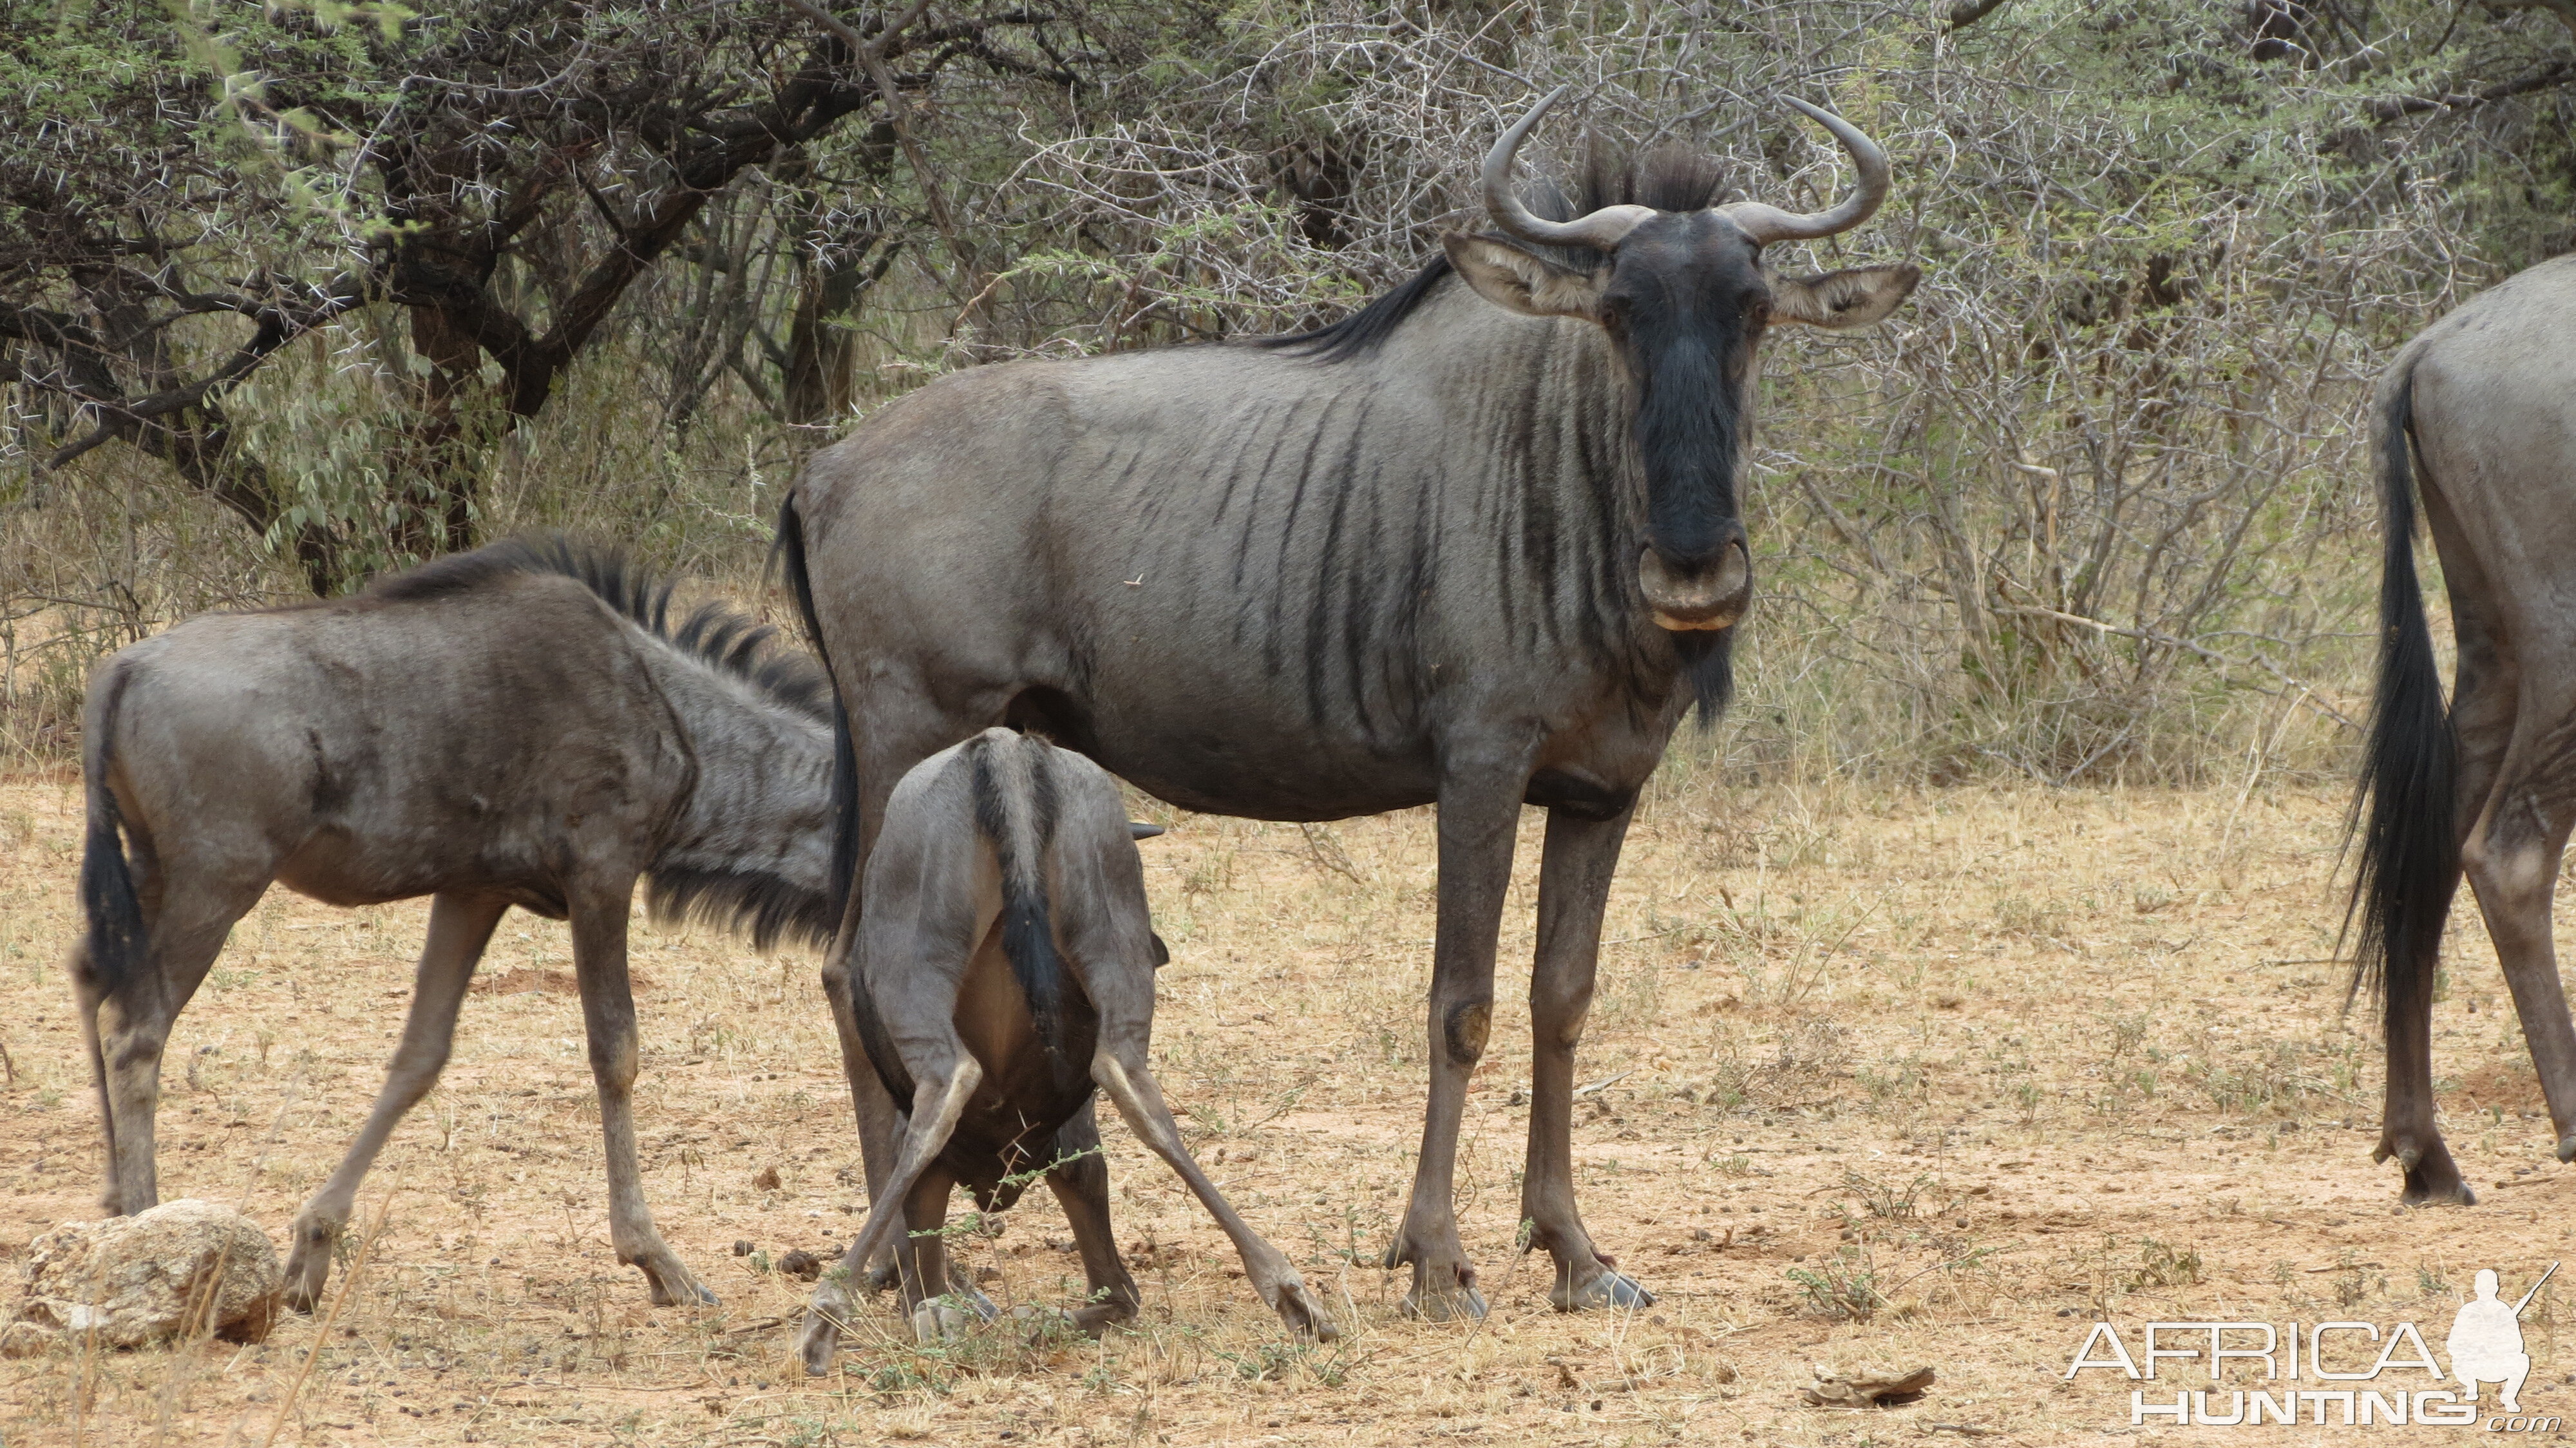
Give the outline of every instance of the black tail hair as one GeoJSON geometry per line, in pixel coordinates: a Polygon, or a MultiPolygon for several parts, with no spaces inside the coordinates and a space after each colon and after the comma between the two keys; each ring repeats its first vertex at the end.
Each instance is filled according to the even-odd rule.
{"type": "Polygon", "coordinates": [[[860,828],[856,763],[850,719],[825,647],[811,589],[802,524],[792,492],[781,505],[771,563],[781,568],[793,594],[811,651],[831,683],[831,717],[834,735],[832,777],[834,836],[827,914],[836,929],[846,922],[849,905],[856,895],[860,828]]]}
{"type": "Polygon", "coordinates": [[[79,892],[87,923],[87,974],[81,985],[95,1001],[125,987],[138,973],[145,953],[145,926],[127,855],[120,809],[106,781],[121,704],[130,676],[123,663],[111,660],[94,687],[105,689],[90,737],[84,741],[84,780],[87,820],[84,854],[79,876],[79,892]]]}
{"type": "Polygon", "coordinates": [[[1067,1088],[1087,1074],[1088,1062],[1073,1062],[1066,1048],[1063,1005],[1067,973],[1055,943],[1041,859],[1021,860],[1010,817],[1010,803],[994,773],[993,749],[1019,748],[1030,752],[1028,809],[1032,834],[1042,857],[1054,831],[1057,804],[1041,741],[1022,737],[1007,741],[979,740],[969,747],[972,793],[977,828],[995,848],[1002,890],[1002,946],[1027,1005],[1057,1086],[1067,1088]]]}
{"type": "Polygon", "coordinates": [[[2382,997],[2392,1033],[2429,1013],[2440,940],[2462,870],[2457,815],[2457,745],[2438,674],[2413,553],[2416,501],[2411,471],[2411,377],[2402,380],[2378,421],[2385,537],[2380,602],[2381,641],[2377,685],[2364,766],[2347,826],[2347,838],[2357,829],[2363,844],[2344,927],[2348,936],[2356,917],[2361,926],[2351,993],[2369,988],[2382,997]]]}

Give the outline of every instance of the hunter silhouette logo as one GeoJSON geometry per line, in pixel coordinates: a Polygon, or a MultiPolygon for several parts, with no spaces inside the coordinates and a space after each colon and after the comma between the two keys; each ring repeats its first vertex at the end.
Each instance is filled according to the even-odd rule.
{"type": "Polygon", "coordinates": [[[2509,1309],[2498,1299],[2498,1275],[2493,1269],[2481,1269],[2475,1277],[2475,1297],[2458,1311],[2446,1343],[2454,1376],[2460,1380],[2468,1402],[2477,1403],[2480,1382],[2501,1383],[2500,1405],[2507,1414],[2520,1413],[2518,1395],[2532,1366],[2523,1344],[2519,1316],[2558,1268],[2554,1262],[2546,1274],[2509,1309]]]}
{"type": "Polygon", "coordinates": [[[2096,1323],[2063,1375],[2070,1380],[2085,1370],[2116,1370],[2131,1380],[2154,1381],[2178,1360],[2197,1363],[2212,1386],[2159,1401],[2143,1388],[2130,1391],[2130,1424],[2139,1427],[2159,1418],[2175,1426],[2291,1425],[2305,1418],[2314,1426],[2480,1426],[2490,1432],[2556,1432],[2564,1420],[2524,1414],[2519,1395],[2533,1368],[2522,1334],[2521,1316],[2558,1270],[2555,1262],[2517,1300],[2501,1299],[2499,1273],[2489,1268],[2475,1273],[2472,1296],[2457,1310],[2444,1345],[2451,1379],[2414,1322],[2381,1325],[2357,1321],[2276,1324],[2246,1321],[2149,1322],[2135,1354],[2112,1324],[2096,1323]],[[2497,1386],[2492,1414],[2481,1412],[2480,1387],[2497,1386]],[[2226,1383],[2232,1366],[2239,1381],[2259,1379],[2258,1387],[2231,1387],[2226,1383]],[[2440,1387],[2417,1388],[2402,1379],[2411,1372],[2440,1387]]]}

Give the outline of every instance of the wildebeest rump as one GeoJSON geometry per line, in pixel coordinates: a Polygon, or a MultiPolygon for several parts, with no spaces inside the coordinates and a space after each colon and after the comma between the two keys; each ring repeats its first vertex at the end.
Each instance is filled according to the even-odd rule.
{"type": "MultiPolygon", "coordinates": [[[[1506,235],[1449,235],[1442,259],[1343,323],[1300,337],[968,369],[893,402],[811,463],[782,510],[781,547],[838,690],[853,755],[839,879],[854,881],[896,780],[919,760],[994,723],[1031,725],[1164,799],[1197,810],[1283,820],[1323,820],[1437,802],[1440,874],[1430,1021],[1431,1091],[1411,1205],[1386,1260],[1416,1268],[1408,1304],[1429,1314],[1483,1310],[1452,1214],[1452,1163],[1467,1080],[1486,1043],[1500,915],[1523,801],[1549,808],[1533,983],[1533,1109],[1520,1215],[1557,1264],[1552,1300],[1562,1308],[1649,1301],[1597,1251],[1573,1201],[1569,1136],[1573,1054],[1591,997],[1602,909],[1634,800],[1694,697],[1709,711],[1725,699],[1730,634],[1752,587],[1736,489],[1760,337],[1772,322],[1851,327],[1885,316],[1915,285],[1912,266],[1871,267],[1800,280],[1763,271],[1762,244],[1856,226],[1887,193],[1885,157],[1855,129],[1810,108],[1845,143],[1861,176],[1854,197],[1816,217],[1748,203],[1714,207],[1715,170],[1688,154],[1591,168],[1580,209],[1547,191],[1530,211],[1511,191],[1512,155],[1539,111],[1506,132],[1484,169],[1486,206],[1506,235]]],[[[847,919],[824,968],[879,1187],[893,1123],[849,1015],[847,919]]]]}
{"type": "Polygon", "coordinates": [[[923,760],[892,791],[865,881],[852,982],[867,1058],[893,1099],[910,1107],[902,1147],[841,1267],[817,1288],[799,1343],[809,1373],[827,1372],[868,1258],[903,1228],[905,1299],[926,1336],[941,1327],[918,1284],[948,1280],[940,1231],[952,1183],[965,1181],[989,1211],[1017,1197],[1011,1178],[1041,1167],[1068,1211],[1089,1279],[1090,1301],[1071,1321],[1087,1332],[1134,1314],[1137,1288],[1118,1258],[1104,1196],[1080,1191],[1078,1177],[1106,1178],[1096,1153],[1065,1158],[1062,1130],[1084,1115],[1096,1083],[1140,1138],[1178,1172],[1235,1243],[1253,1288],[1295,1330],[1329,1339],[1335,1331],[1325,1309],[1282,1254],[1245,1224],[1187,1153],[1147,1063],[1160,943],[1151,932],[1142,874],[1115,782],[1093,762],[999,727],[923,760]]]}
{"type": "Polygon", "coordinates": [[[110,1212],[132,1213],[156,1204],[154,1130],[160,1063],[169,1031],[238,920],[274,881],[329,904],[352,906],[434,895],[414,998],[382,1092],[344,1162],[298,1214],[287,1272],[289,1298],[308,1307],[320,1290],[361,1179],[399,1119],[437,1081],[475,964],[511,904],[569,924],[606,1144],[610,1234],[619,1259],[643,1270],[657,1304],[713,1300],[656,1232],[643,1200],[629,1099],[637,1052],[625,946],[634,885],[643,877],[657,913],[745,924],[763,947],[783,935],[819,941],[831,932],[828,687],[810,657],[771,645],[772,630],[715,604],[674,619],[670,591],[604,554],[555,543],[503,543],[382,580],[351,599],[197,618],[118,652],[91,680],[83,745],[89,827],[80,885],[89,931],[70,959],[104,1110],[110,1212]]]}
{"type": "Polygon", "coordinates": [[[2367,804],[2353,905],[2362,927],[2359,981],[2376,981],[2384,996],[2387,1071],[2383,1131],[2374,1159],[2397,1158],[2405,1172],[2404,1199],[2474,1201],[2435,1124],[2429,1028],[2440,938],[2464,869],[2483,913],[2537,1069],[2562,1161],[2576,1160],[2576,1035],[2555,963],[2550,901],[2576,808],[2576,257],[2561,257],[2518,274],[2432,325],[2404,348],[2382,378],[2375,404],[2385,525],[2379,681],[2362,782],[2367,804]],[[2451,599],[2457,659],[2452,701],[2445,710],[2412,551],[2418,495],[2451,599]]]}

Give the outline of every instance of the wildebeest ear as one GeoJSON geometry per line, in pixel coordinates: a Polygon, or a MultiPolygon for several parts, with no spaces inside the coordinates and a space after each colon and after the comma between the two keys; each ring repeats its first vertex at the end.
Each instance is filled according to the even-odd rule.
{"type": "Polygon", "coordinates": [[[1149,932],[1150,945],[1153,965],[1158,969],[1168,964],[1171,958],[1167,945],[1157,933],[1149,932]]]}
{"type": "Polygon", "coordinates": [[[1920,280],[1920,268],[1911,264],[1894,264],[1843,270],[1808,278],[1768,277],[1772,320],[1839,330],[1864,326],[1883,319],[1908,297],[1920,280]]]}
{"type": "Polygon", "coordinates": [[[1132,840],[1142,840],[1156,837],[1166,832],[1164,827],[1148,823],[1131,821],[1128,825],[1132,840]]]}
{"type": "Polygon", "coordinates": [[[1597,320],[1601,283],[1608,273],[1590,274],[1572,271],[1525,250],[1513,242],[1493,236],[1446,233],[1442,245],[1453,268],[1484,298],[1507,309],[1531,316],[1566,316],[1597,320]]]}

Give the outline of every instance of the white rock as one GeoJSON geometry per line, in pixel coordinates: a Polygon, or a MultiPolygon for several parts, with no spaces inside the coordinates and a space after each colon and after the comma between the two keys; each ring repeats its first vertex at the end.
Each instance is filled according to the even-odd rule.
{"type": "Polygon", "coordinates": [[[133,1216],[65,1224],[35,1238],[25,1262],[25,1292],[14,1315],[21,1322],[87,1337],[94,1331],[99,1345],[126,1349],[205,1330],[236,1341],[258,1341],[267,1334],[281,1277],[276,1249],[258,1225],[229,1207],[183,1198],[133,1216]]]}

